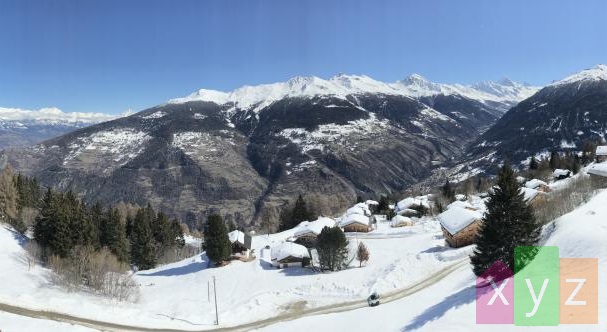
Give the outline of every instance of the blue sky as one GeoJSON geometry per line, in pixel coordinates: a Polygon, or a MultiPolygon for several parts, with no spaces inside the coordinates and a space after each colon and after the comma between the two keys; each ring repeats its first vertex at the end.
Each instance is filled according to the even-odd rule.
{"type": "Polygon", "coordinates": [[[340,1],[231,1],[156,1],[60,0],[22,1],[0,0],[0,106],[28,108],[55,106],[67,111],[119,113],[129,108],[140,110],[172,98],[186,95],[200,88],[230,90],[240,86],[281,81],[297,75],[314,75],[327,78],[339,73],[366,74],[379,80],[395,81],[417,72],[433,81],[468,83],[507,76],[515,80],[541,85],[588,67],[607,62],[607,0],[570,1],[521,1],[515,0],[479,1],[340,1]]]}

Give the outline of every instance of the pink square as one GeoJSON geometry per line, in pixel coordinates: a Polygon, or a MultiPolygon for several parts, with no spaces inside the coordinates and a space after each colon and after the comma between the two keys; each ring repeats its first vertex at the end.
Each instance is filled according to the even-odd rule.
{"type": "Polygon", "coordinates": [[[513,324],[514,310],[514,283],[512,271],[501,261],[497,261],[486,271],[476,279],[476,320],[477,324],[513,324]]]}

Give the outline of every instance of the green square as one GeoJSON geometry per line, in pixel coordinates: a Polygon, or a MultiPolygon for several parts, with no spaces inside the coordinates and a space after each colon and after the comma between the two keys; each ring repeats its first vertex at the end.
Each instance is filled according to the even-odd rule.
{"type": "Polygon", "coordinates": [[[518,326],[555,326],[559,324],[559,252],[558,247],[552,246],[547,246],[543,247],[516,247],[514,251],[515,263],[514,290],[514,323],[518,326]],[[541,290],[545,286],[542,296],[540,298],[541,290]],[[534,299],[532,292],[536,295],[534,299]]]}

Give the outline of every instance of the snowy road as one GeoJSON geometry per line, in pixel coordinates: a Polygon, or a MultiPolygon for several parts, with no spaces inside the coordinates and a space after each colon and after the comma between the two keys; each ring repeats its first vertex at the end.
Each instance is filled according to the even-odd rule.
{"type": "MultiPolygon", "coordinates": [[[[158,329],[125,325],[89,319],[56,312],[33,310],[26,308],[0,303],[0,311],[11,313],[17,315],[34,318],[58,321],[100,330],[105,331],[130,331],[157,332],[164,331],[169,332],[196,331],[194,330],[158,329]]],[[[202,331],[247,331],[264,327],[277,323],[296,319],[307,316],[318,315],[348,311],[363,308],[367,306],[366,299],[341,303],[314,308],[300,310],[296,312],[282,314],[277,316],[262,320],[236,326],[213,329],[199,330],[202,331]]],[[[432,274],[426,279],[411,286],[382,294],[382,303],[392,302],[418,292],[430,286],[446,277],[453,272],[468,265],[469,261],[467,257],[457,261],[457,262],[432,274]]]]}

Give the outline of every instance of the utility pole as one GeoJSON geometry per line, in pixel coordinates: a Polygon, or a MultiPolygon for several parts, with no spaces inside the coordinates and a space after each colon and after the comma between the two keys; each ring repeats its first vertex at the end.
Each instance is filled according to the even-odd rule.
{"type": "Polygon", "coordinates": [[[214,292],[215,303],[216,319],[216,325],[219,325],[218,316],[217,301],[216,284],[216,280],[215,276],[213,276],[214,292]]]}
{"type": "Polygon", "coordinates": [[[208,293],[207,296],[209,304],[210,302],[210,281],[207,282],[208,293]]]}

